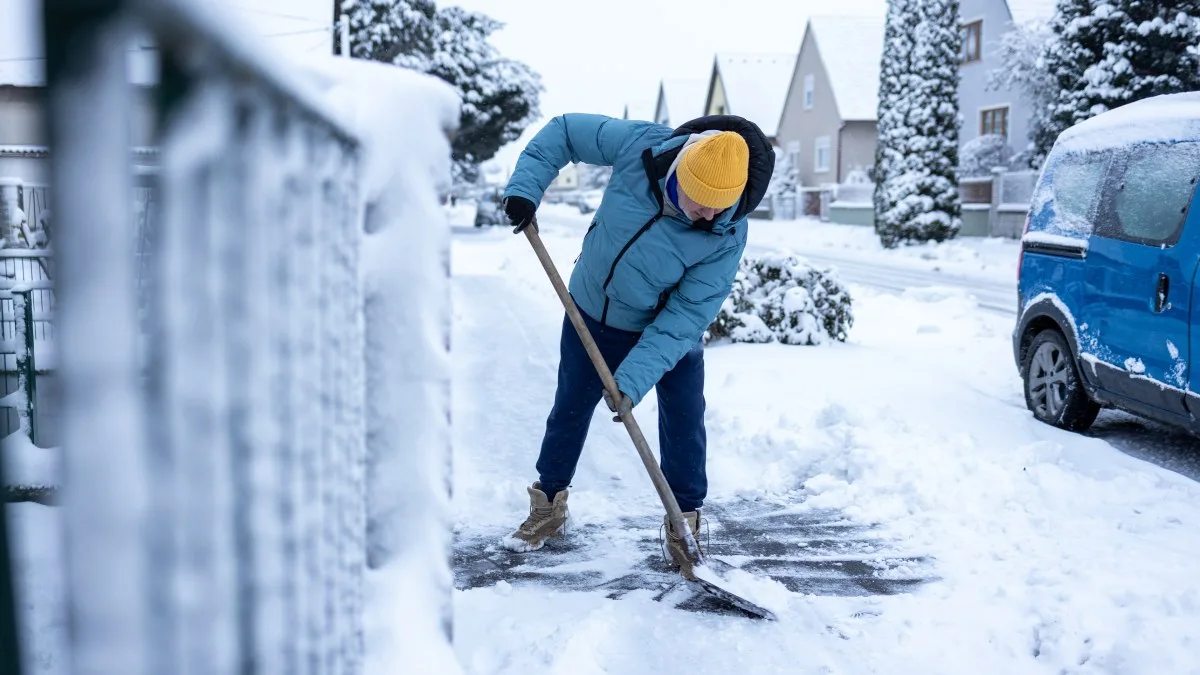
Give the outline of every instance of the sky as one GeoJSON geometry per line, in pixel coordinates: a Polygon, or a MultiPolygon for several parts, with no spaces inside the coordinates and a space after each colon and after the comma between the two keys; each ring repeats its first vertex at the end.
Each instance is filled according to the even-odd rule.
{"type": "Polygon", "coordinates": [[[626,103],[652,111],[660,79],[666,77],[708,78],[716,52],[798,52],[807,18],[813,14],[883,15],[886,0],[681,0],[608,0],[603,4],[590,0],[457,0],[447,3],[482,12],[506,24],[491,40],[505,57],[524,62],[542,76],[541,110],[544,118],[518,140],[502,150],[497,160],[510,167],[519,151],[546,119],[563,112],[590,112],[620,116],[626,103]]]}
{"type": "MultiPolygon", "coordinates": [[[[886,0],[680,0],[557,0],[439,0],[439,6],[454,5],[486,14],[506,25],[491,40],[504,56],[524,62],[542,76],[541,119],[496,157],[503,166],[512,167],[521,148],[547,119],[563,112],[590,112],[621,116],[626,105],[651,116],[659,81],[670,77],[708,78],[716,52],[798,52],[806,20],[811,14],[875,14],[882,17],[886,0]]],[[[329,52],[332,0],[193,0],[226,14],[248,32],[268,38],[274,52],[329,52]]],[[[36,31],[20,29],[25,20],[0,23],[0,80],[8,69],[26,70],[39,65],[9,58],[40,55],[42,46],[29,38],[36,31]]],[[[1,0],[27,9],[36,5],[36,0],[1,0]]],[[[18,12],[32,19],[34,11],[18,12]]]]}

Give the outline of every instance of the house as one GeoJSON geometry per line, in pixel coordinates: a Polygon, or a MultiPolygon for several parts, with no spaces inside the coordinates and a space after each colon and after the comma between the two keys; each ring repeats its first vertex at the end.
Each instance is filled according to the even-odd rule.
{"type": "Polygon", "coordinates": [[[677,128],[681,124],[704,115],[708,83],[704,78],[664,78],[660,83],[653,121],[657,123],[677,128]]]}
{"type": "Polygon", "coordinates": [[[726,53],[716,54],[708,84],[703,111],[705,115],[730,114],[741,116],[757,124],[770,141],[775,145],[778,127],[783,110],[789,82],[794,70],[797,55],[793,53],[726,53]]]}
{"type": "Polygon", "coordinates": [[[991,90],[988,86],[989,73],[1002,67],[997,55],[999,43],[1003,35],[1018,25],[1047,20],[1054,15],[1055,0],[960,0],[960,29],[962,37],[959,94],[960,111],[964,121],[960,134],[960,146],[984,134],[999,134],[1009,139],[1009,147],[1015,154],[1025,150],[1029,143],[1029,122],[1032,112],[1031,106],[1018,91],[1007,89],[991,90]]]}
{"type": "Polygon", "coordinates": [[[874,164],[877,138],[876,125],[879,74],[885,19],[881,16],[814,16],[809,19],[790,80],[778,127],[778,145],[797,168],[801,186],[844,183],[851,172],[867,173],[874,164]]]}

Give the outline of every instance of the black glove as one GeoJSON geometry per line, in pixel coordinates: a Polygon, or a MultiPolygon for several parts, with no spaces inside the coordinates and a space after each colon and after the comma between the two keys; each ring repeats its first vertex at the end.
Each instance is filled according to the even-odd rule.
{"type": "Polygon", "coordinates": [[[632,401],[628,396],[622,393],[619,405],[615,403],[606,388],[603,393],[604,399],[610,410],[616,414],[613,418],[613,422],[620,422],[624,416],[632,412],[632,401]]]}
{"type": "Polygon", "coordinates": [[[513,234],[519,233],[526,227],[531,224],[536,212],[536,205],[529,200],[519,196],[510,196],[505,199],[504,205],[505,213],[514,227],[513,234]]]}

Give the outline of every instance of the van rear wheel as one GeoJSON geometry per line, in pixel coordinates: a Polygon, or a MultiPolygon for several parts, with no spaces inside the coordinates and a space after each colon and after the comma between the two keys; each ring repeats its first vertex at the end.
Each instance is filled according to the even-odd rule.
{"type": "Polygon", "coordinates": [[[1048,329],[1036,335],[1027,350],[1022,372],[1027,407],[1039,421],[1072,431],[1083,431],[1090,427],[1098,415],[1101,406],[1091,399],[1083,385],[1077,365],[1063,335],[1058,330],[1048,329]]]}

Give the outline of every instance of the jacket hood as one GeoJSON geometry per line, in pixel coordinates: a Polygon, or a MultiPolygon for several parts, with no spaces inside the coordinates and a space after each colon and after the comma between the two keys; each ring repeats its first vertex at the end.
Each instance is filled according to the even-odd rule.
{"type": "MultiPolygon", "coordinates": [[[[770,142],[758,126],[745,118],[734,115],[711,115],[694,119],[677,127],[670,138],[655,149],[656,159],[670,157],[666,164],[668,170],[688,136],[709,131],[732,131],[742,136],[749,149],[749,157],[747,183],[742,196],[731,214],[727,211],[728,218],[721,218],[722,222],[737,222],[758,207],[765,195],[773,173],[776,156],[770,142]]],[[[667,174],[665,168],[661,175],[667,174]]]]}

